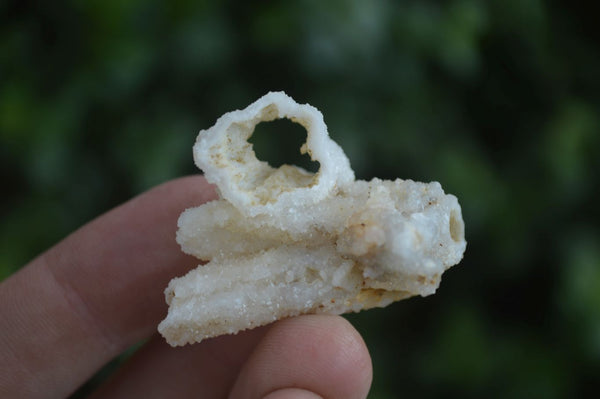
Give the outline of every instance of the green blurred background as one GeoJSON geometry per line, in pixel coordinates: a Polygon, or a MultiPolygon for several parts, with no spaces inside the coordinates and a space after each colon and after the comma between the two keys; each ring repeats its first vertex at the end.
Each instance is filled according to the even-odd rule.
{"type": "MultiPolygon", "coordinates": [[[[164,1],[75,0],[69,1],[0,1],[0,177],[5,188],[0,200],[0,277],[5,278],[37,254],[85,222],[134,195],[168,179],[196,172],[190,151],[198,130],[210,127],[221,114],[247,105],[270,90],[284,90],[299,102],[308,102],[322,110],[331,135],[345,149],[359,178],[409,178],[426,181],[436,180],[458,197],[463,208],[468,246],[463,263],[446,273],[437,295],[410,300],[349,317],[365,338],[373,357],[375,375],[371,397],[556,398],[588,395],[600,388],[600,233],[599,223],[600,31],[592,2],[518,0],[384,1],[164,1]]],[[[288,121],[260,125],[254,140],[259,156],[276,164],[295,160],[295,152],[303,132],[288,121]]]]}

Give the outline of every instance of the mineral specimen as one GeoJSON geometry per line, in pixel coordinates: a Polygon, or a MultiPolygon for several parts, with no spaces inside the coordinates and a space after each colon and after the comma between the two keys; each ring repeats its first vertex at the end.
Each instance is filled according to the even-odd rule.
{"type": "Polygon", "coordinates": [[[307,104],[298,104],[283,92],[271,92],[244,109],[224,114],[211,129],[201,131],[194,147],[195,162],[203,170],[208,181],[217,185],[221,199],[184,211],[178,222],[177,240],[183,251],[209,262],[170,282],[165,294],[169,309],[167,317],[159,324],[159,331],[172,346],[198,342],[209,337],[233,333],[269,323],[282,318],[307,313],[323,313],[338,314],[387,305],[394,301],[416,295],[426,296],[434,293],[445,270],[460,261],[466,247],[461,209],[455,197],[444,193],[439,183],[421,183],[408,180],[383,181],[378,179],[357,182],[344,151],[329,137],[321,112],[307,104]],[[318,173],[312,174],[296,166],[284,165],[276,169],[257,159],[249,140],[257,123],[286,117],[307,129],[307,141],[299,150],[321,164],[318,173]]]}

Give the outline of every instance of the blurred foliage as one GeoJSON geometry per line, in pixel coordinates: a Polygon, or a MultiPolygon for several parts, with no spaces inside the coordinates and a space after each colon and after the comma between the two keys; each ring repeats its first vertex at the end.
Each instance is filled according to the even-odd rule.
{"type": "MultiPolygon", "coordinates": [[[[469,244],[463,263],[447,273],[437,295],[409,300],[386,309],[348,316],[365,338],[373,356],[375,375],[371,397],[486,397],[490,398],[579,397],[600,388],[600,239],[599,213],[600,77],[600,32],[592,3],[528,0],[372,1],[205,1],[77,0],[47,1],[0,1],[0,172],[3,185],[0,232],[0,275],[4,277],[96,215],[151,186],[182,174],[195,173],[190,148],[199,129],[208,128],[222,113],[245,106],[270,90],[284,90],[298,101],[312,103],[324,113],[332,137],[344,147],[359,177],[407,178],[438,181],[461,201],[469,244]]],[[[275,164],[287,161],[289,141],[271,130],[294,130],[288,125],[261,128],[254,139],[261,155],[275,164]]]]}

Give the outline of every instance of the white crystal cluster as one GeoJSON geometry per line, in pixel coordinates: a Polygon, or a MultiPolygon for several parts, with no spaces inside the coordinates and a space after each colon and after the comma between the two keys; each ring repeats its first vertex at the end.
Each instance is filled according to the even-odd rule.
{"type": "Polygon", "coordinates": [[[282,92],[270,92],[245,109],[224,114],[211,129],[201,131],[194,147],[194,158],[208,181],[217,185],[221,199],[184,211],[179,220],[177,240],[185,252],[207,262],[182,277],[173,279],[165,291],[169,312],[159,326],[159,331],[171,345],[176,346],[263,325],[282,318],[307,313],[325,313],[338,314],[387,305],[394,301],[416,295],[430,295],[438,288],[443,271],[461,260],[466,247],[461,209],[455,197],[444,193],[439,183],[421,183],[408,180],[383,181],[378,179],[357,181],[343,150],[330,139],[321,112],[307,104],[298,104],[282,92]],[[257,159],[248,139],[258,123],[285,117],[303,126],[307,132],[307,141],[299,150],[321,164],[318,173],[312,174],[296,166],[284,165],[276,169],[257,159]]]}

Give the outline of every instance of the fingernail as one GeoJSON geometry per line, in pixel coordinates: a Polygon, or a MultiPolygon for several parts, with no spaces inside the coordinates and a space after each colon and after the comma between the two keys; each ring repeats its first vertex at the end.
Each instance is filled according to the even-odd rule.
{"type": "Polygon", "coordinates": [[[263,399],[323,399],[321,396],[313,392],[302,389],[296,388],[285,388],[274,391],[263,397],[263,399]]]}

